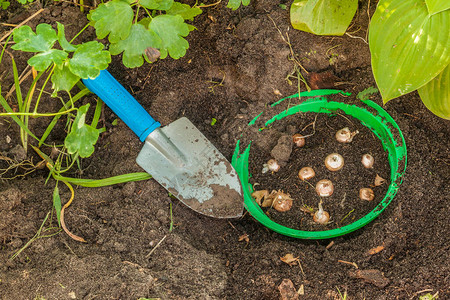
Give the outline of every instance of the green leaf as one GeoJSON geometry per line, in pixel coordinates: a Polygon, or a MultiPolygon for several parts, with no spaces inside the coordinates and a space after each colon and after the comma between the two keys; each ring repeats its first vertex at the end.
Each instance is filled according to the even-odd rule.
{"type": "Polygon", "coordinates": [[[134,13],[130,5],[124,1],[115,1],[111,1],[105,4],[100,4],[95,10],[91,11],[88,18],[96,23],[93,25],[96,30],[97,37],[101,39],[105,38],[109,33],[109,42],[114,43],[124,39],[128,36],[132,24],[134,13]]]}
{"type": "Polygon", "coordinates": [[[377,93],[378,91],[378,89],[374,87],[371,86],[362,91],[357,94],[357,98],[360,100],[365,100],[369,99],[371,95],[377,93]]]}
{"type": "Polygon", "coordinates": [[[145,7],[146,8],[154,10],[169,10],[172,6],[174,2],[174,0],[140,0],[139,3],[141,5],[145,7]]]}
{"type": "Polygon", "coordinates": [[[450,9],[450,1],[448,0],[425,0],[428,10],[429,14],[431,15],[450,9]]]}
{"type": "Polygon", "coordinates": [[[0,0],[0,7],[4,10],[5,10],[10,6],[10,2],[8,1],[6,1],[0,0]]]}
{"type": "Polygon", "coordinates": [[[71,131],[66,137],[64,144],[69,154],[74,154],[78,152],[81,158],[89,157],[95,150],[94,146],[96,143],[99,136],[99,131],[91,126],[85,123],[86,114],[89,108],[89,104],[86,104],[78,109],[77,115],[72,125],[71,131]]]}
{"type": "Polygon", "coordinates": [[[26,52],[44,52],[50,50],[53,46],[57,39],[56,32],[52,29],[51,25],[42,23],[36,26],[36,33],[34,33],[30,27],[26,25],[18,28],[14,30],[13,37],[14,41],[16,44],[11,47],[15,50],[20,50],[26,52]]]}
{"type": "Polygon", "coordinates": [[[227,7],[232,9],[233,10],[237,10],[241,5],[248,6],[250,2],[250,0],[229,0],[227,7]]]}
{"type": "Polygon", "coordinates": [[[436,115],[442,118],[450,120],[450,64],[441,73],[425,85],[418,89],[419,94],[425,106],[432,112],[436,115]]]}
{"type": "Polygon", "coordinates": [[[160,49],[161,55],[161,59],[166,58],[168,53],[172,58],[177,59],[184,56],[189,46],[188,42],[183,38],[189,34],[189,28],[182,17],[178,15],[177,16],[167,15],[159,15],[152,20],[149,26],[151,31],[152,30],[161,38],[162,42],[162,46],[160,49]]]}
{"type": "Polygon", "coordinates": [[[66,51],[71,52],[75,51],[77,46],[75,46],[69,43],[66,38],[65,35],[64,25],[58,22],[57,21],[57,26],[58,32],[57,36],[59,44],[61,45],[62,49],[66,51]]]}
{"type": "Polygon", "coordinates": [[[450,10],[429,16],[424,0],[380,0],[377,9],[372,18],[369,31],[369,43],[373,73],[384,102],[385,103],[392,99],[420,88],[440,73],[450,63],[450,10]]]}
{"type": "Polygon", "coordinates": [[[50,50],[43,52],[41,52],[35,55],[28,60],[29,65],[34,67],[37,71],[43,71],[47,69],[53,62],[56,64],[62,64],[65,59],[67,59],[68,55],[67,52],[61,50],[55,49],[50,49],[50,50]]]}
{"type": "Polygon", "coordinates": [[[180,3],[178,2],[174,2],[172,6],[167,12],[167,14],[172,15],[180,15],[184,20],[188,20],[192,21],[196,16],[201,14],[202,12],[201,8],[195,7],[190,7],[189,5],[180,3]]]}
{"type": "Polygon", "coordinates": [[[152,31],[147,30],[144,25],[138,24],[133,24],[131,28],[129,36],[125,39],[118,42],[110,45],[110,52],[113,56],[123,52],[123,63],[126,67],[131,68],[142,66],[143,62],[144,62],[143,57],[146,49],[150,47],[156,48],[160,48],[162,44],[160,37],[156,33],[152,31]]]}
{"type": "Polygon", "coordinates": [[[64,90],[68,92],[72,89],[75,84],[79,81],[80,77],[76,75],[71,72],[68,66],[68,63],[65,63],[61,65],[56,65],[53,73],[51,78],[52,82],[52,89],[53,87],[55,93],[64,90]]]}
{"type": "Polygon", "coordinates": [[[97,77],[100,73],[100,70],[106,69],[111,61],[110,52],[102,50],[104,48],[103,44],[96,41],[91,41],[86,43],[79,45],[73,56],[69,61],[69,68],[72,73],[84,79],[88,78],[93,79],[97,77]]]}
{"type": "Polygon", "coordinates": [[[358,0],[294,0],[293,4],[291,5],[290,16],[291,23],[294,28],[300,30],[318,35],[343,35],[347,29],[353,18],[357,9],[358,4],[358,0]]]}
{"type": "Polygon", "coordinates": [[[60,222],[61,206],[61,201],[60,197],[59,190],[58,186],[56,185],[54,190],[53,193],[53,205],[55,209],[58,223],[59,226],[61,226],[60,222]]]}

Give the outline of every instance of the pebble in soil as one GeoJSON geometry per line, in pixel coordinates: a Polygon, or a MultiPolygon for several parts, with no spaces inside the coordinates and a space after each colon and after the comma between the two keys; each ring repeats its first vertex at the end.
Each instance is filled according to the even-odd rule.
{"type": "MultiPolygon", "coordinates": [[[[390,176],[390,167],[388,161],[388,153],[384,151],[381,141],[366,127],[357,119],[339,114],[331,115],[326,114],[302,113],[287,117],[274,123],[272,127],[263,130],[274,131],[274,134],[257,134],[253,140],[270,136],[283,136],[298,133],[311,136],[307,137],[305,146],[299,148],[292,144],[292,151],[278,172],[270,172],[262,173],[263,165],[276,154],[277,145],[268,151],[258,147],[258,143],[253,143],[249,159],[249,169],[252,176],[250,183],[255,184],[255,190],[281,190],[289,194],[294,199],[292,208],[286,212],[279,212],[271,208],[264,208],[265,213],[274,221],[281,225],[295,229],[311,231],[327,230],[344,226],[356,221],[370,212],[385,196],[388,189],[390,176]],[[330,213],[330,222],[326,225],[320,225],[313,222],[313,217],[303,209],[307,207],[317,210],[321,198],[323,202],[323,209],[330,213]],[[332,153],[338,153],[343,156],[345,163],[343,168],[335,172],[329,171],[325,166],[325,158],[332,153]],[[316,183],[322,179],[330,179],[335,187],[332,195],[328,197],[319,197],[315,190],[316,183]],[[335,139],[336,131],[348,126],[351,131],[359,131],[350,144],[341,144],[335,139]],[[298,171],[304,167],[312,167],[317,175],[308,181],[303,181],[298,178],[298,171]],[[372,201],[364,201],[359,198],[359,189],[370,186],[374,191],[376,198],[372,201]],[[374,167],[370,169],[365,168],[361,162],[361,157],[367,153],[371,154],[375,159],[374,167]],[[377,174],[387,180],[384,184],[374,187],[374,182],[377,174]]],[[[283,148],[286,154],[285,144],[283,139],[283,148]]]]}

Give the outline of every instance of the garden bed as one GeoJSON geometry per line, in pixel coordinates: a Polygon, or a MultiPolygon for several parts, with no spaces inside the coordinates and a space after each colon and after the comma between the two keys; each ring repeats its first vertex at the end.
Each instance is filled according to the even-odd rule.
{"type": "MultiPolygon", "coordinates": [[[[38,231],[52,205],[53,182],[46,185],[49,170],[39,169],[26,176],[6,179],[25,172],[20,168],[9,171],[0,181],[0,299],[117,299],[159,298],[164,299],[276,299],[280,297],[279,285],[286,279],[290,280],[303,299],[339,299],[339,292],[347,291],[349,299],[417,299],[420,295],[438,293],[441,300],[450,297],[449,277],[450,267],[443,262],[450,260],[449,215],[449,123],[427,111],[415,92],[389,102],[383,107],[395,120],[404,134],[408,151],[408,167],[397,195],[383,213],[371,223],[350,234],[330,240],[312,241],[290,238],[269,230],[246,213],[241,219],[219,220],[197,214],[169,195],[166,190],[153,180],[140,181],[99,188],[76,187],[75,198],[65,214],[65,222],[73,233],[84,238],[88,243],[76,242],[64,233],[36,239],[13,260],[8,259],[23,248],[38,231]],[[287,253],[298,259],[288,264],[281,260],[287,253]]],[[[230,161],[237,141],[246,132],[247,124],[269,105],[283,97],[297,93],[296,64],[288,58],[292,51],[308,72],[309,85],[319,88],[335,88],[354,94],[342,102],[356,103],[356,94],[375,85],[371,70],[368,45],[362,40],[349,37],[321,37],[289,29],[289,11],[272,1],[258,0],[236,11],[228,10],[223,2],[205,9],[192,23],[197,29],[187,37],[190,46],[185,57],[175,60],[169,58],[134,69],[124,68],[119,57],[114,57],[109,70],[163,126],[183,116],[188,117],[230,161]]],[[[300,118],[289,119],[279,127],[260,131],[269,138],[269,143],[255,142],[256,156],[251,162],[252,183],[268,189],[283,189],[293,195],[300,191],[305,203],[316,207],[312,187],[285,173],[262,174],[261,170],[280,133],[291,133],[287,125],[302,129],[315,120],[316,131],[303,149],[295,149],[290,160],[293,175],[305,161],[314,161],[318,178],[324,178],[323,155],[336,151],[349,158],[348,168],[331,175],[339,187],[334,196],[340,212],[331,217],[340,222],[348,212],[357,207],[356,186],[369,184],[376,172],[389,181],[389,166],[380,141],[358,122],[336,115],[331,117],[306,114],[300,118]],[[337,145],[329,136],[344,125],[361,132],[350,145],[337,145]],[[358,163],[361,155],[369,151],[380,164],[373,170],[363,170],[358,163]],[[268,133],[274,129],[278,130],[274,137],[268,133]],[[344,209],[340,206],[345,193],[344,209]]],[[[106,129],[100,136],[94,155],[84,160],[72,177],[98,179],[133,172],[143,172],[134,161],[142,145],[132,132],[105,107],[101,120],[106,129]]],[[[67,36],[74,36],[86,23],[86,16],[69,2],[51,2],[28,25],[65,23],[67,36]]],[[[31,149],[23,156],[18,128],[10,119],[0,118],[0,155],[18,161],[26,159],[37,163],[40,159],[31,149]]],[[[2,21],[18,24],[40,9],[38,2],[26,9],[16,4],[1,13],[2,21]]],[[[2,96],[14,85],[9,56],[5,56],[0,69],[2,96]]],[[[361,28],[357,34],[365,39],[368,21],[366,0],[355,17],[353,28],[361,28]]],[[[62,144],[66,133],[64,124],[59,124],[48,139],[49,143],[62,144]]],[[[41,137],[50,119],[30,119],[30,127],[41,137]]],[[[43,110],[59,110],[60,100],[46,95],[41,104],[43,110]]],[[[30,56],[11,50],[21,73],[30,56]]],[[[44,224],[40,235],[56,232],[48,229],[58,225],[50,213],[53,222],[44,224]]],[[[64,204],[70,197],[70,190],[60,183],[60,193],[64,204]]],[[[96,96],[90,95],[80,101],[95,108],[96,96]]],[[[88,40],[96,36],[90,27],[82,38],[88,40]]],[[[373,94],[370,99],[382,106],[380,94],[373,94]]],[[[386,193],[385,185],[376,190],[377,197],[386,193]]],[[[11,28],[0,24],[0,37],[11,28]]],[[[371,210],[370,203],[364,204],[361,211],[371,210]]],[[[373,14],[375,7],[372,2],[368,13],[373,14]]],[[[0,168],[8,166],[4,159],[0,168]]]]}

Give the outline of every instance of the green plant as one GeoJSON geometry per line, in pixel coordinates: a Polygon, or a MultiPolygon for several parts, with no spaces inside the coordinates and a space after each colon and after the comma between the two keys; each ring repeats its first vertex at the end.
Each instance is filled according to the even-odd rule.
{"type": "Polygon", "coordinates": [[[194,7],[171,0],[148,0],[130,1],[112,0],[112,1],[100,4],[97,8],[91,11],[88,16],[90,23],[96,30],[97,38],[102,39],[107,37],[111,44],[109,52],[113,55],[117,55],[123,52],[122,60],[124,65],[129,68],[140,67],[145,60],[150,63],[155,61],[159,58],[163,59],[169,56],[176,59],[184,56],[189,46],[188,42],[184,39],[195,27],[185,22],[191,20],[203,11],[198,7],[194,7]],[[145,14],[140,18],[139,10],[144,10],[145,14]]]}
{"type": "Polygon", "coordinates": [[[10,6],[10,2],[9,1],[1,0],[0,1],[0,9],[1,7],[4,11],[5,10],[10,6]]]}
{"type": "MultiPolygon", "coordinates": [[[[90,92],[80,84],[80,91],[73,95],[72,89],[82,76],[96,76],[100,69],[106,67],[110,60],[109,52],[102,51],[103,45],[97,42],[89,42],[79,45],[73,45],[64,38],[64,28],[63,24],[58,24],[58,35],[48,24],[39,24],[36,29],[36,34],[28,27],[14,31],[14,39],[16,43],[12,48],[30,52],[38,52],[27,61],[32,66],[33,79],[24,98],[21,94],[26,85],[20,81],[13,55],[11,58],[17,111],[13,109],[1,93],[0,83],[0,105],[5,112],[0,112],[0,117],[10,117],[19,127],[23,146],[25,150],[30,145],[27,138],[29,136],[36,140],[38,147],[31,145],[41,158],[43,163],[50,171],[49,176],[56,180],[53,196],[53,205],[58,223],[72,238],[81,241],[85,240],[70,233],[64,225],[64,209],[68,207],[74,198],[73,184],[85,186],[96,187],[131,181],[143,180],[151,177],[146,173],[133,173],[100,180],[86,180],[62,176],[75,165],[80,166],[80,158],[85,158],[92,155],[99,135],[105,128],[96,129],[101,113],[102,101],[97,101],[91,124],[87,124],[87,115],[89,104],[77,107],[77,102],[90,92]],[[40,112],[39,109],[44,90],[51,78],[53,82],[53,95],[61,99],[62,107],[56,112],[40,112]],[[62,145],[46,144],[46,140],[58,122],[64,116],[67,134],[62,145]],[[40,138],[30,129],[28,121],[30,117],[37,118],[48,117],[52,118],[40,138]],[[71,192],[70,200],[62,207],[58,186],[58,182],[64,183],[71,192]],[[92,49],[99,50],[95,54],[97,61],[93,62],[91,58],[86,59],[92,49]],[[59,90],[64,90],[67,95],[67,101],[56,95],[59,90]],[[58,39],[62,50],[52,48],[58,39]],[[42,146],[50,148],[51,155],[46,155],[42,146]],[[34,101],[33,97],[34,91],[40,91],[34,101]]],[[[0,54],[0,65],[6,51],[5,45],[0,54]]]]}
{"type": "Polygon", "coordinates": [[[419,299],[420,300],[434,300],[438,299],[438,296],[439,292],[436,292],[434,295],[430,293],[428,293],[425,295],[420,296],[419,299]]]}
{"type": "MultiPolygon", "coordinates": [[[[369,26],[369,43],[373,73],[384,103],[405,94],[418,90],[420,96],[427,108],[440,117],[450,119],[450,2],[446,0],[380,0],[369,26]]],[[[291,22],[294,28],[321,35],[343,35],[349,25],[357,7],[357,0],[336,1],[308,0],[295,0],[291,7],[291,22]]]]}

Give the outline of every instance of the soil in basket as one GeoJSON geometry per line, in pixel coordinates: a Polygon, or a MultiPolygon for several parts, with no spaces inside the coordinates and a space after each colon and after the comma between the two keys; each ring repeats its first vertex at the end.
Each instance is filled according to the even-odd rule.
{"type": "Polygon", "coordinates": [[[388,189],[390,176],[390,167],[388,161],[388,153],[384,151],[381,141],[366,127],[356,119],[342,114],[333,114],[299,113],[275,122],[272,127],[263,130],[273,131],[271,133],[257,134],[254,139],[272,137],[270,150],[277,144],[278,137],[298,133],[303,135],[314,134],[306,139],[306,143],[304,147],[299,148],[293,145],[292,152],[286,165],[282,166],[278,172],[262,172],[263,166],[271,157],[271,151],[258,146],[258,142],[252,143],[249,161],[249,170],[252,177],[250,181],[254,186],[254,190],[281,190],[289,194],[294,201],[291,209],[286,212],[279,212],[272,208],[263,208],[266,214],[278,224],[295,229],[311,231],[327,230],[347,225],[363,217],[376,207],[379,202],[384,198],[388,189]],[[326,225],[316,224],[310,214],[304,212],[304,208],[313,208],[315,212],[321,199],[323,207],[330,215],[330,222],[326,225]],[[324,160],[330,153],[338,153],[344,157],[345,164],[341,170],[334,172],[330,171],[325,167],[324,160]],[[315,190],[316,183],[322,179],[330,179],[334,186],[334,193],[328,197],[319,197],[315,190]],[[347,126],[352,131],[360,131],[349,144],[339,143],[335,137],[336,131],[347,126]],[[305,182],[298,179],[298,171],[305,166],[312,167],[316,173],[315,177],[305,182]],[[359,190],[364,187],[372,188],[376,198],[372,201],[364,201],[359,199],[359,190]],[[367,153],[371,154],[375,158],[374,168],[366,169],[361,162],[362,155],[367,153]],[[387,181],[380,186],[373,186],[377,174],[387,181]]]}

